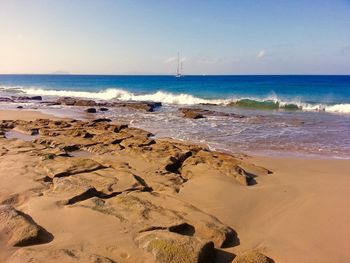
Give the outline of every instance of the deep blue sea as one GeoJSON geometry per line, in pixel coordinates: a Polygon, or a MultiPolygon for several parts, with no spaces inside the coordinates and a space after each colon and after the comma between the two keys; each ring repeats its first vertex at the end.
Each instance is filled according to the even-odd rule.
{"type": "MultiPolygon", "coordinates": [[[[179,78],[172,76],[124,76],[80,75],[0,75],[0,96],[23,95],[40,95],[49,100],[61,96],[81,97],[98,100],[145,101],[163,102],[163,107],[153,113],[147,113],[112,109],[104,115],[150,130],[158,136],[166,136],[207,143],[213,148],[225,151],[268,154],[277,154],[343,158],[350,158],[350,76],[192,76],[186,76],[179,78]],[[220,111],[239,113],[248,117],[241,120],[224,117],[210,117],[200,120],[183,119],[177,108],[185,106],[200,107],[220,111]]],[[[83,109],[72,109],[52,107],[28,102],[26,107],[55,113],[82,116],[83,109]]],[[[16,107],[3,103],[2,108],[16,107]]]]}
{"type": "MultiPolygon", "coordinates": [[[[188,104],[195,104],[203,102],[210,102],[221,103],[243,99],[251,99],[259,101],[270,100],[286,103],[294,103],[306,110],[311,109],[327,110],[327,106],[333,106],[337,104],[350,104],[350,76],[186,76],[178,79],[173,76],[121,76],[67,75],[0,75],[0,90],[15,91],[31,94],[62,96],[73,95],[99,99],[145,100],[155,100],[167,103],[188,104]]],[[[350,107],[332,107],[329,111],[350,112],[350,107]]]]}

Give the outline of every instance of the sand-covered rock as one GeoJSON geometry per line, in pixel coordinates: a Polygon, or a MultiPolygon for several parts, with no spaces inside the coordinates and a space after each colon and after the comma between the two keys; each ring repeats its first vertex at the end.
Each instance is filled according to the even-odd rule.
{"type": "Polygon", "coordinates": [[[238,255],[237,255],[233,261],[233,263],[273,263],[274,261],[266,256],[260,252],[256,250],[251,250],[238,255]]]}
{"type": "Polygon", "coordinates": [[[190,179],[195,173],[195,166],[202,165],[204,170],[206,166],[217,170],[225,175],[230,176],[234,178],[239,182],[244,185],[249,185],[252,179],[252,175],[248,173],[240,166],[242,162],[231,155],[223,153],[206,151],[207,150],[202,150],[194,155],[186,159],[182,165],[181,171],[181,175],[185,178],[190,179]]]}
{"type": "Polygon", "coordinates": [[[214,244],[211,242],[206,242],[193,237],[178,234],[166,231],[157,230],[157,231],[146,232],[141,234],[136,238],[136,242],[138,243],[139,247],[152,254],[157,262],[164,263],[209,263],[214,262],[214,244]]]}
{"type": "Polygon", "coordinates": [[[68,248],[51,249],[29,248],[22,249],[17,251],[13,254],[9,260],[9,262],[14,263],[48,263],[46,262],[55,263],[78,263],[76,262],[85,263],[116,263],[116,261],[104,256],[89,252],[83,250],[83,249],[67,247],[68,248]]]}
{"type": "Polygon", "coordinates": [[[92,209],[99,212],[116,217],[120,222],[128,222],[134,226],[134,230],[138,232],[143,232],[147,229],[166,229],[170,226],[176,224],[184,226],[186,224],[186,228],[177,228],[180,234],[187,232],[187,235],[194,236],[207,241],[212,241],[216,247],[222,247],[231,242],[235,242],[236,236],[234,231],[214,217],[207,214],[193,206],[177,199],[166,195],[149,192],[140,192],[136,191],[122,194],[110,199],[94,198],[77,203],[76,205],[92,209]]]}
{"type": "Polygon", "coordinates": [[[9,239],[8,243],[13,246],[26,246],[30,245],[43,243],[48,242],[51,238],[50,234],[45,230],[34,222],[34,220],[29,216],[17,210],[10,205],[0,205],[0,231],[3,231],[9,235],[9,239]]]}
{"type": "Polygon", "coordinates": [[[60,156],[53,159],[49,159],[45,160],[41,164],[46,171],[48,176],[52,178],[55,177],[60,177],[67,176],[80,173],[89,172],[104,168],[101,164],[91,159],[86,158],[70,157],[60,157],[60,156]]]}

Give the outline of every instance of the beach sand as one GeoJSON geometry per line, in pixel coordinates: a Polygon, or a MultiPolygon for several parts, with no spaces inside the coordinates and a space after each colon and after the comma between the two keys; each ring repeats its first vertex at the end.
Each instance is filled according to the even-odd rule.
{"type": "MultiPolygon", "coordinates": [[[[208,255],[205,262],[232,262],[236,256],[248,251],[258,251],[277,262],[293,263],[298,262],[350,262],[350,213],[348,202],[350,198],[350,160],[261,157],[232,157],[201,149],[194,145],[165,140],[154,140],[143,130],[118,127],[118,132],[112,134],[108,123],[59,122],[35,123],[44,133],[35,144],[14,139],[0,138],[0,202],[30,216],[31,220],[26,220],[29,230],[38,226],[46,231],[23,231],[27,239],[30,232],[33,243],[18,246],[13,244],[13,236],[23,237],[23,233],[16,228],[0,210],[0,231],[0,262],[31,262],[31,258],[41,262],[182,262],[181,253],[185,254],[188,262],[196,260],[202,255],[208,255]],[[179,257],[169,261],[169,252],[169,241],[179,257]],[[75,157],[65,156],[69,149],[77,149],[76,145],[80,145],[75,157]],[[162,240],[162,246],[153,244],[151,240],[162,240]],[[210,241],[216,246],[213,255],[210,241]],[[91,133],[96,144],[91,146],[91,133]],[[190,248],[191,254],[185,249],[190,248]]],[[[39,118],[60,119],[35,111],[0,111],[0,119],[20,119],[28,121],[39,118]]],[[[34,125],[27,122],[15,122],[17,131],[34,125]]]]}

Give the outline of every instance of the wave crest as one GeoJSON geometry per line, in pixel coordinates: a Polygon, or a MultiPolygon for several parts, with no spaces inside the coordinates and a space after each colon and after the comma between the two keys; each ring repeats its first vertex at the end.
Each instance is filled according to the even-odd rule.
{"type": "Polygon", "coordinates": [[[276,110],[280,109],[289,110],[318,111],[322,111],[338,113],[350,113],[350,104],[336,104],[330,105],[319,103],[306,103],[300,102],[279,100],[276,96],[264,99],[256,98],[241,98],[219,99],[205,99],[196,97],[190,94],[180,93],[182,94],[176,94],[168,92],[160,91],[148,94],[135,94],[126,90],[113,88],[104,90],[98,92],[86,91],[60,90],[36,88],[10,87],[1,86],[0,91],[5,91],[13,93],[23,93],[29,95],[34,95],[58,97],[75,97],[100,100],[109,100],[132,101],[150,101],[161,102],[167,104],[190,105],[205,104],[223,105],[255,109],[276,110]]]}

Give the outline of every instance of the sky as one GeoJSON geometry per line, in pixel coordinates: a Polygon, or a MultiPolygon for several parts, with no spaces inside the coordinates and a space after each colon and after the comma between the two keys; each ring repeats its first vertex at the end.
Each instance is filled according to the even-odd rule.
{"type": "Polygon", "coordinates": [[[46,74],[67,72],[73,74],[174,74],[176,70],[176,54],[180,51],[184,74],[350,74],[350,0],[212,0],[146,0],[0,0],[0,74],[46,74]]]}

